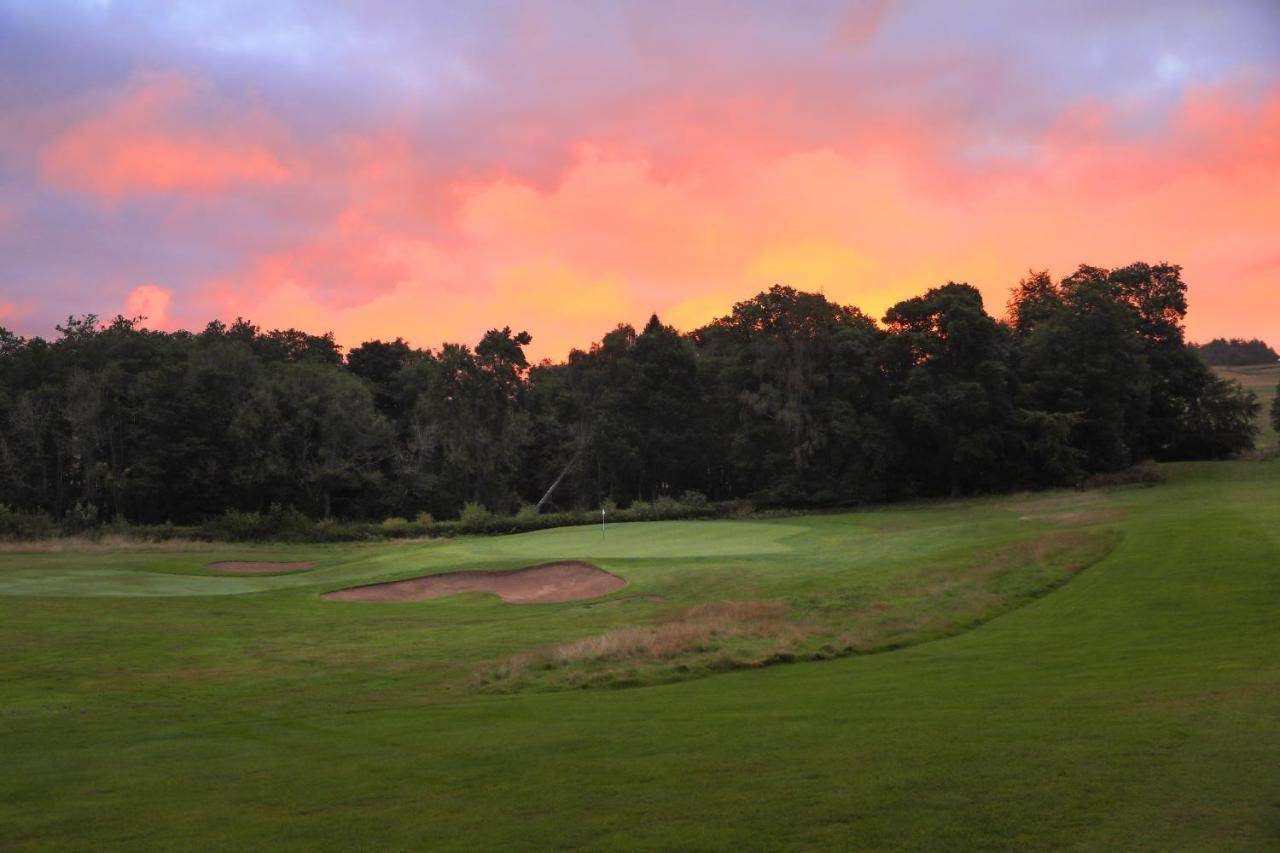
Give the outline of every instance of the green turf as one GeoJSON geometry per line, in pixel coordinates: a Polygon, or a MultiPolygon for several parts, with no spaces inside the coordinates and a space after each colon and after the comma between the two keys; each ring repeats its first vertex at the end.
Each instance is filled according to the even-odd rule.
{"type": "Polygon", "coordinates": [[[1257,446],[1260,448],[1276,446],[1280,439],[1270,422],[1270,408],[1276,396],[1277,386],[1280,382],[1280,364],[1274,365],[1253,365],[1233,367],[1215,367],[1214,369],[1220,376],[1237,381],[1245,387],[1255,393],[1262,404],[1262,410],[1258,416],[1259,435],[1257,446]]]}
{"type": "Polygon", "coordinates": [[[158,552],[0,554],[0,848],[429,849],[567,848],[586,849],[1276,849],[1280,827],[1280,462],[1171,465],[1168,485],[1044,499],[997,498],[762,522],[676,522],[584,529],[442,543],[158,552]],[[978,601],[997,604],[956,636],[893,651],[710,675],[678,683],[622,689],[476,692],[465,677],[477,664],[533,646],[567,641],[661,618],[662,613],[708,600],[780,600],[805,619],[877,612],[879,606],[954,621],[978,601]],[[588,558],[628,579],[628,587],[598,602],[518,607],[481,595],[396,604],[325,601],[317,593],[351,583],[473,566],[504,568],[557,557],[588,558]],[[228,558],[317,559],[318,568],[302,575],[214,577],[203,563],[228,558]],[[1064,533],[1106,555],[1070,580],[1029,543],[1064,533]],[[972,573],[992,561],[1010,563],[995,579],[972,573]],[[976,588],[936,583],[975,577],[976,588]]]}

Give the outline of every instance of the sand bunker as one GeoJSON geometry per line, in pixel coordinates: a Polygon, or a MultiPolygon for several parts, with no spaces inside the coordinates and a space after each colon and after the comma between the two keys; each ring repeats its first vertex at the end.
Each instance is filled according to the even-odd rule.
{"type": "Polygon", "coordinates": [[[495,594],[508,603],[546,603],[582,600],[602,596],[625,586],[625,581],[588,563],[576,561],[550,563],[511,571],[463,571],[349,588],[325,594],[324,598],[364,601],[409,601],[442,597],[467,592],[486,592],[495,594]]]}
{"type": "Polygon", "coordinates": [[[293,572],[307,570],[317,565],[314,561],[286,562],[252,561],[223,561],[208,564],[208,568],[220,571],[238,573],[254,573],[293,572]]]}

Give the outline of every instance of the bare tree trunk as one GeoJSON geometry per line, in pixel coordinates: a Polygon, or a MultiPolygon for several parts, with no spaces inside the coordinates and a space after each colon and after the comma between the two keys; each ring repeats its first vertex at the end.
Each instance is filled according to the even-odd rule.
{"type": "Polygon", "coordinates": [[[550,498],[555,490],[559,485],[570,470],[578,461],[581,452],[574,454],[559,475],[547,490],[537,504],[538,511],[541,512],[544,505],[550,498]]]}

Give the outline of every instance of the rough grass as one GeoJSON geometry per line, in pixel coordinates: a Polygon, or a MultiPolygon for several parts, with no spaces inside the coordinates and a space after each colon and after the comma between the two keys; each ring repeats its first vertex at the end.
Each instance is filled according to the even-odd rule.
{"type": "MultiPolygon", "coordinates": [[[[618,629],[555,645],[526,650],[478,667],[468,683],[478,690],[505,692],[531,688],[619,687],[675,681],[712,673],[892,649],[959,633],[1049,591],[1106,554],[1120,539],[1114,530],[1055,531],[979,552],[964,566],[934,566],[904,574],[877,591],[873,603],[853,609],[837,595],[802,600],[793,605],[783,601],[714,601],[656,614],[648,626],[618,629]]],[[[1047,516],[1065,524],[1097,523],[1123,517],[1122,511],[1093,510],[1086,521],[1079,513],[1054,513],[1047,516]]]]}
{"type": "Polygon", "coordinates": [[[651,680],[676,680],[682,676],[759,664],[797,649],[803,642],[816,636],[829,636],[831,631],[788,621],[786,605],[776,601],[736,602],[709,602],[656,617],[651,626],[619,629],[557,645],[521,652],[480,668],[471,683],[481,689],[508,691],[540,683],[563,687],[640,685],[642,670],[651,680]]]}
{"type": "Polygon", "coordinates": [[[1002,498],[769,522],[659,523],[610,539],[517,537],[423,546],[337,546],[174,553],[0,553],[0,849],[605,849],[1274,850],[1280,834],[1280,607],[1280,462],[1171,465],[1167,484],[1100,495],[1126,516],[1088,527],[1025,519],[1002,498]],[[752,622],[714,602],[762,606],[757,624],[836,624],[861,611],[868,619],[827,639],[832,643],[876,623],[909,633],[946,614],[961,627],[938,641],[813,663],[745,669],[641,689],[476,693],[465,682],[484,663],[628,629],[659,630],[712,603],[707,621],[752,622]],[[323,601],[318,593],[350,584],[462,568],[509,568],[556,557],[588,559],[628,578],[628,590],[600,601],[523,607],[479,595],[386,605],[323,601]],[[1020,569],[1044,535],[1089,536],[1096,530],[1122,533],[1102,558],[1072,576],[1073,548],[1045,553],[1033,572],[1020,569]],[[202,566],[213,559],[317,559],[305,577],[215,577],[202,566]],[[1009,609],[966,628],[966,614],[998,595],[1009,609]],[[1046,573],[1064,581],[1046,594],[1046,573]]]}
{"type": "Polygon", "coordinates": [[[107,533],[95,536],[71,536],[36,540],[0,541],[0,554],[41,553],[106,554],[125,550],[156,553],[207,552],[212,548],[233,547],[226,543],[177,539],[157,540],[141,539],[123,534],[107,533]]]}

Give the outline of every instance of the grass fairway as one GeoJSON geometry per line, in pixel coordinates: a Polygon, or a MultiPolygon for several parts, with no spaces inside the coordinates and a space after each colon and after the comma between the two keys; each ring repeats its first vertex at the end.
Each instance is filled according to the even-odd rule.
{"type": "Polygon", "coordinates": [[[1276,849],[1280,832],[1280,462],[1168,465],[1171,481],[1161,487],[1019,499],[997,498],[772,521],[654,523],[425,544],[0,554],[0,848],[483,849],[508,848],[1276,849]],[[323,601],[319,593],[357,584],[464,568],[507,569],[549,559],[585,559],[628,580],[626,588],[597,601],[515,606],[481,594],[405,603],[323,601]],[[769,620],[736,622],[733,613],[668,658],[553,655],[503,669],[531,649],[579,649],[584,640],[689,623],[712,602],[770,603],[769,620]],[[204,564],[233,559],[317,560],[317,568],[300,574],[217,576],[204,564]],[[779,648],[833,659],[763,667],[779,648]]]}

